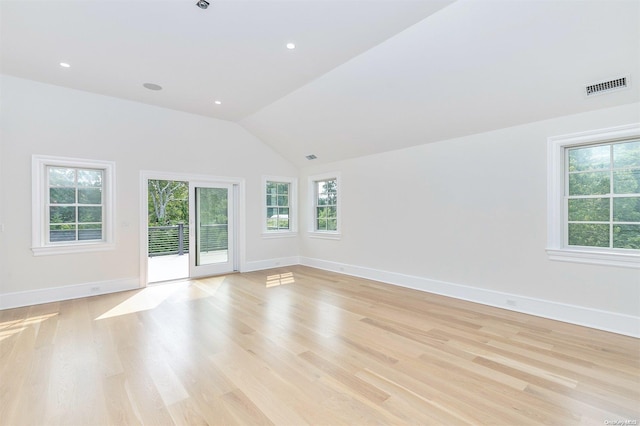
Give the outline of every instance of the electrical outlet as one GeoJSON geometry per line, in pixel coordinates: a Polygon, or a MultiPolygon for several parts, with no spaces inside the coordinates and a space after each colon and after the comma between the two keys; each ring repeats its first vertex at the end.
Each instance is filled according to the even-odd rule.
{"type": "Polygon", "coordinates": [[[98,292],[100,291],[100,287],[98,286],[93,286],[95,287],[91,287],[90,291],[93,293],[98,292]]]}
{"type": "Polygon", "coordinates": [[[508,306],[516,306],[517,304],[518,303],[514,300],[508,299],[507,300],[506,302],[508,306]]]}

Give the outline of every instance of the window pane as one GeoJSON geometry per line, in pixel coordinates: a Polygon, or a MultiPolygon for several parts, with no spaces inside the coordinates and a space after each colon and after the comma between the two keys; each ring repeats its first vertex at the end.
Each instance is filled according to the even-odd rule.
{"type": "Polygon", "coordinates": [[[640,225],[614,225],[613,230],[613,240],[614,238],[613,247],[616,248],[640,249],[640,225]]]}
{"type": "Polygon", "coordinates": [[[610,162],[610,145],[606,145],[602,146],[597,146],[569,149],[569,172],[609,168],[610,162]]]}
{"type": "Polygon", "coordinates": [[[276,205],[277,199],[277,198],[275,195],[267,194],[266,199],[266,205],[268,206],[272,206],[276,205]]]}
{"type": "Polygon", "coordinates": [[[317,230],[327,230],[327,220],[325,219],[318,219],[317,222],[317,230]]]}
{"type": "Polygon", "coordinates": [[[275,195],[277,192],[277,184],[274,182],[267,182],[267,194],[271,194],[275,195]]]}
{"type": "Polygon", "coordinates": [[[569,245],[577,246],[609,247],[609,225],[605,224],[579,224],[572,223],[568,224],[569,238],[569,245]]]}
{"type": "Polygon", "coordinates": [[[613,198],[613,220],[617,222],[640,222],[640,197],[632,197],[628,198],[613,198]]]}
{"type": "Polygon", "coordinates": [[[75,241],[76,239],[76,231],[75,224],[71,225],[51,225],[49,234],[49,238],[50,242],[75,241]]]}
{"type": "Polygon", "coordinates": [[[50,215],[49,219],[50,223],[54,224],[65,223],[72,223],[76,222],[76,208],[72,206],[62,207],[54,206],[50,206],[50,215]]]}
{"type": "Polygon", "coordinates": [[[102,207],[83,207],[78,207],[79,222],[102,222],[102,207]]]}
{"type": "Polygon", "coordinates": [[[75,169],[69,168],[49,167],[49,186],[60,186],[75,187],[75,169]]]}
{"type": "Polygon", "coordinates": [[[288,195],[289,193],[289,184],[287,183],[278,183],[277,186],[278,190],[278,194],[283,195],[288,195]]]}
{"type": "Polygon", "coordinates": [[[597,195],[608,194],[610,191],[610,175],[608,171],[606,172],[591,172],[575,174],[569,174],[569,196],[578,195],[597,195]]]}
{"type": "Polygon", "coordinates": [[[326,207],[318,207],[317,210],[317,218],[327,218],[327,212],[328,208],[326,207]]]}
{"type": "Polygon", "coordinates": [[[328,207],[326,211],[327,217],[328,218],[336,218],[337,216],[337,208],[335,207],[328,207]]]}
{"type": "Polygon", "coordinates": [[[78,240],[102,240],[102,224],[80,224],[78,227],[78,240]]]}
{"type": "Polygon", "coordinates": [[[337,231],[337,219],[329,219],[327,222],[327,230],[333,231],[337,231]]]}
{"type": "Polygon", "coordinates": [[[50,204],[74,204],[76,200],[75,199],[76,194],[74,188],[69,188],[52,187],[50,190],[50,204]]]}
{"type": "Polygon", "coordinates": [[[568,215],[569,221],[609,221],[610,217],[609,207],[610,208],[609,198],[598,198],[596,199],[568,199],[568,215]]]}
{"type": "Polygon", "coordinates": [[[628,170],[614,171],[614,193],[619,194],[633,194],[640,193],[640,169],[630,169],[628,170]]]}
{"type": "Polygon", "coordinates": [[[102,204],[102,188],[78,188],[78,203],[83,204],[102,204]]]}
{"type": "Polygon", "coordinates": [[[613,145],[614,168],[639,167],[640,169],[640,141],[632,141],[613,145]]]}
{"type": "Polygon", "coordinates": [[[286,219],[280,219],[278,223],[279,230],[280,229],[289,229],[289,220],[285,218],[286,219]]]}
{"type": "Polygon", "coordinates": [[[277,205],[282,207],[283,206],[288,206],[288,196],[284,195],[278,195],[277,200],[277,205]]]}
{"type": "Polygon", "coordinates": [[[78,169],[78,186],[89,187],[102,187],[102,170],[88,170],[78,169]]]}

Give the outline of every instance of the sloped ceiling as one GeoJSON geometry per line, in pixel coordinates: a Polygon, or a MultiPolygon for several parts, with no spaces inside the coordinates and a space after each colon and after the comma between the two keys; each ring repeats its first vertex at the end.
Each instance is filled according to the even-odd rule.
{"type": "Polygon", "coordinates": [[[308,165],[305,155],[317,154],[316,163],[356,157],[558,116],[640,101],[640,1],[471,0],[467,1],[333,0],[214,0],[206,11],[195,7],[195,0],[152,1],[148,0],[1,0],[0,5],[0,72],[10,75],[232,121],[240,124],[298,166],[308,165]],[[583,85],[620,76],[629,76],[632,88],[614,93],[586,98],[583,85]],[[152,92],[142,87],[145,82],[160,84],[164,90],[152,92]],[[298,45],[293,51],[284,47],[289,41],[298,45]],[[60,61],[71,63],[70,69],[57,66],[60,61]]]}

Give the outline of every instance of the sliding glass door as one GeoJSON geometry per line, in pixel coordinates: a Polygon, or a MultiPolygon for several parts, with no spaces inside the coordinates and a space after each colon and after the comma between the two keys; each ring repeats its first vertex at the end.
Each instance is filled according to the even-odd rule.
{"type": "Polygon", "coordinates": [[[190,233],[191,237],[189,242],[190,260],[190,277],[197,277],[227,273],[234,271],[234,224],[233,199],[234,193],[232,184],[201,182],[190,182],[189,194],[191,207],[190,233]]]}

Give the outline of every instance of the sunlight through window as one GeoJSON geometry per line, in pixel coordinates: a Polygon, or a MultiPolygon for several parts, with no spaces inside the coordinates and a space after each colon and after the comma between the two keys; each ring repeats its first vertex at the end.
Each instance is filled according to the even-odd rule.
{"type": "Polygon", "coordinates": [[[291,284],[295,283],[294,277],[292,271],[287,273],[271,275],[267,277],[266,286],[268,288],[282,285],[291,284]]]}
{"type": "Polygon", "coordinates": [[[20,333],[28,328],[28,326],[37,325],[49,319],[58,315],[58,313],[50,313],[52,314],[47,314],[31,317],[24,319],[7,321],[0,323],[0,341],[12,336],[20,333]]]}

